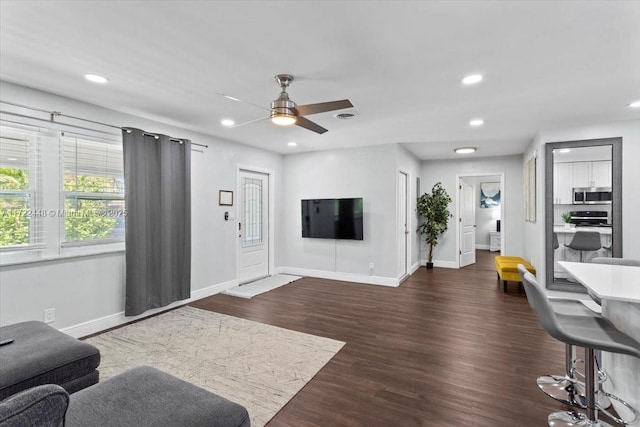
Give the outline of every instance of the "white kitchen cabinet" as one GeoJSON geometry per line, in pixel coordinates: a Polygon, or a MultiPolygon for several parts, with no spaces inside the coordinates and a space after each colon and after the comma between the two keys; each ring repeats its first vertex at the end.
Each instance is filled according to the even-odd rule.
{"type": "Polygon", "coordinates": [[[566,162],[568,163],[554,163],[554,204],[572,204],[572,199],[573,179],[572,172],[574,163],[566,162]]]}
{"type": "Polygon", "coordinates": [[[591,163],[592,167],[591,175],[592,179],[592,187],[612,187],[612,178],[611,161],[595,161],[591,163]]]}
{"type": "Polygon", "coordinates": [[[594,161],[592,162],[577,162],[573,163],[572,172],[573,187],[611,187],[611,161],[594,161]]]}
{"type": "Polygon", "coordinates": [[[591,162],[574,162],[572,169],[572,179],[573,187],[591,187],[591,162]]]}

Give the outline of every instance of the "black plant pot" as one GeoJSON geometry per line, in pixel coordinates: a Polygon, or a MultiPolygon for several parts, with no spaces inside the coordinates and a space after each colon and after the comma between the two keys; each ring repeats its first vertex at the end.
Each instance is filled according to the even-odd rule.
{"type": "Polygon", "coordinates": [[[426,268],[429,269],[433,269],[433,263],[431,262],[427,262],[426,264],[426,268]]]}

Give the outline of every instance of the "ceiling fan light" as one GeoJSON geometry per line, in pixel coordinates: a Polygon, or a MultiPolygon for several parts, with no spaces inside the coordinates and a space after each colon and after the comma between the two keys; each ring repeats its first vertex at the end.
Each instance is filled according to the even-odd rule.
{"type": "Polygon", "coordinates": [[[271,120],[274,124],[282,126],[286,126],[295,124],[297,119],[295,115],[288,113],[276,113],[271,115],[271,120]]]}

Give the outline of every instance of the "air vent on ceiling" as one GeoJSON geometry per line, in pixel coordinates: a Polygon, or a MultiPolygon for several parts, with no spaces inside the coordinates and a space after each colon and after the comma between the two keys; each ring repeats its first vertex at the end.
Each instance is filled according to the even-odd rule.
{"type": "Polygon", "coordinates": [[[356,117],[356,113],[354,112],[340,112],[342,113],[337,113],[334,115],[337,119],[344,120],[348,120],[352,119],[356,117]]]}

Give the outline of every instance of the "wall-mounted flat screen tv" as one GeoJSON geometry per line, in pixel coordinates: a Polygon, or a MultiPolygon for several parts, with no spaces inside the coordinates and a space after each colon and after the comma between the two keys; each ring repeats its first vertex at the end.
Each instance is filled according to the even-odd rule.
{"type": "Polygon", "coordinates": [[[315,238],[359,240],[363,240],[363,198],[342,198],[340,199],[317,199],[301,200],[302,228],[302,237],[315,238]]]}

